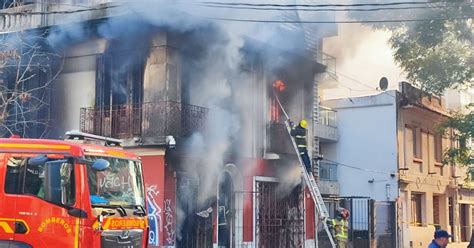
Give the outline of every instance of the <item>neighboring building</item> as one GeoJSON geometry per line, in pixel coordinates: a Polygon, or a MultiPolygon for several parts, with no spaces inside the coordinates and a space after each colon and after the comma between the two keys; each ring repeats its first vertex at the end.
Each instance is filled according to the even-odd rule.
{"type": "MultiPolygon", "coordinates": [[[[48,40],[66,50],[63,71],[51,89],[52,96],[49,103],[53,125],[49,137],[60,138],[66,130],[77,129],[86,132],[123,139],[125,148],[138,153],[143,161],[151,221],[150,242],[152,247],[315,247],[315,207],[308,191],[302,187],[295,154],[283,123],[286,119],[275,98],[275,91],[289,115],[295,122],[303,118],[315,121],[315,128],[327,129],[326,136],[309,136],[329,143],[337,140],[337,128],[323,117],[319,124],[319,103],[317,99],[317,75],[325,73],[326,65],[319,52],[320,41],[335,25],[325,26],[324,33],[297,25],[287,25],[280,30],[295,40],[285,43],[282,36],[272,44],[246,38],[238,54],[243,60],[231,70],[227,70],[223,47],[228,37],[222,36],[220,27],[206,21],[188,26],[183,30],[170,24],[154,24],[126,14],[128,9],[107,2],[89,11],[78,12],[72,20],[65,14],[42,16],[14,15],[3,21],[4,31],[45,28],[51,32],[48,40]],[[295,50],[273,45],[280,44],[291,44],[296,41],[303,49],[307,44],[310,49],[295,50]],[[278,91],[272,85],[277,79],[285,82],[285,89],[278,91]],[[63,16],[72,26],[63,26],[63,16]]],[[[62,10],[60,5],[41,3],[21,6],[31,11],[43,11],[62,10]]],[[[300,18],[292,11],[287,11],[287,18],[300,18]]],[[[319,149],[311,147],[314,158],[319,149]]],[[[74,5],[63,5],[73,11],[74,5]]],[[[311,145],[319,145],[319,140],[311,145]]]]}
{"type": "Polygon", "coordinates": [[[383,242],[376,236],[383,236],[388,233],[395,235],[394,223],[386,223],[391,219],[396,219],[397,247],[426,247],[432,239],[435,228],[444,228],[454,235],[453,242],[449,247],[465,247],[470,237],[474,222],[474,194],[465,179],[473,180],[467,176],[466,169],[451,165],[442,165],[443,150],[455,144],[449,137],[437,134],[436,125],[448,117],[444,100],[434,96],[424,96],[421,91],[406,83],[401,83],[400,91],[388,91],[372,96],[327,101],[322,103],[336,110],[338,114],[339,141],[327,147],[323,152],[326,158],[339,162],[338,177],[340,181],[340,196],[363,196],[375,199],[374,233],[377,242],[383,242]],[[396,201],[396,211],[378,211],[377,206],[396,201]]]}
{"type": "Polygon", "coordinates": [[[469,88],[471,89],[459,90],[453,90],[451,89],[446,91],[444,97],[446,101],[446,108],[450,110],[460,111],[464,111],[463,112],[467,110],[465,107],[470,104],[474,104],[474,88],[469,88]]]}

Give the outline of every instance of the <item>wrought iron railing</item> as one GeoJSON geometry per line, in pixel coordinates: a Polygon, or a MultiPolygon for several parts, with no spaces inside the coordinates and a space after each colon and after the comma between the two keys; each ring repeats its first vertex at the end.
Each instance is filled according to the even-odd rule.
{"type": "Polygon", "coordinates": [[[193,133],[204,129],[208,110],[207,108],[175,102],[165,101],[167,102],[148,103],[129,105],[106,106],[81,109],[80,124],[81,131],[98,135],[123,139],[137,137],[161,137],[171,135],[178,137],[184,137],[189,136],[193,133]]]}

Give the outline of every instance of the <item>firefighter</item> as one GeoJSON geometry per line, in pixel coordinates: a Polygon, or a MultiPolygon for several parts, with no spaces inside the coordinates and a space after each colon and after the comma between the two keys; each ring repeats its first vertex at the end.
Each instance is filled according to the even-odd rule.
{"type": "Polygon", "coordinates": [[[335,239],[336,247],[339,248],[347,248],[348,238],[348,224],[349,212],[347,209],[343,208],[338,208],[336,218],[329,220],[329,226],[331,226],[332,231],[332,235],[335,239]]]}
{"type": "Polygon", "coordinates": [[[294,123],[290,120],[290,125],[292,129],[291,132],[291,136],[295,137],[295,142],[302,160],[308,173],[311,173],[311,162],[308,154],[307,145],[307,140],[306,136],[307,130],[307,121],[304,119],[302,119],[299,124],[298,126],[294,127],[294,123]]]}

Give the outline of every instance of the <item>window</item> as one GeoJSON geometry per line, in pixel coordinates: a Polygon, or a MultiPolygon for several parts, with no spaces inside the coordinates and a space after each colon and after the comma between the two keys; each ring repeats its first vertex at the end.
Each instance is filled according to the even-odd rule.
{"type": "Polygon", "coordinates": [[[422,226],[422,194],[420,193],[412,193],[411,200],[411,225],[416,226],[422,226]]]}
{"type": "Polygon", "coordinates": [[[9,158],[7,162],[7,168],[5,186],[5,192],[11,194],[17,194],[21,193],[21,187],[22,187],[20,183],[21,175],[22,173],[21,168],[23,168],[25,160],[20,158],[9,158]]]}
{"type": "Polygon", "coordinates": [[[470,237],[469,228],[468,224],[469,224],[468,214],[469,210],[469,205],[467,204],[460,204],[460,217],[459,215],[460,221],[461,242],[469,242],[469,240],[468,238],[470,237]]]}
{"type": "Polygon", "coordinates": [[[20,194],[31,195],[61,205],[73,205],[75,201],[75,185],[73,164],[65,160],[51,160],[44,156],[43,161],[39,160],[34,161],[29,158],[9,158],[7,164],[7,173],[5,187],[5,192],[11,194],[20,194]]]}
{"type": "Polygon", "coordinates": [[[336,182],[337,180],[337,164],[330,163],[320,162],[319,169],[320,180],[327,181],[331,181],[336,182]]]}
{"type": "Polygon", "coordinates": [[[440,223],[440,197],[438,196],[433,196],[433,217],[434,225],[436,229],[440,229],[441,228],[440,223]]]}
{"type": "Polygon", "coordinates": [[[422,145],[421,132],[417,128],[413,128],[413,152],[414,158],[418,158],[421,159],[422,157],[421,147],[422,145]]]}
{"type": "Polygon", "coordinates": [[[448,210],[449,224],[451,227],[451,235],[453,235],[453,241],[457,241],[455,239],[456,235],[455,233],[454,216],[454,202],[453,197],[449,197],[448,200],[448,210]]]}
{"type": "Polygon", "coordinates": [[[421,158],[421,137],[420,132],[417,128],[409,126],[408,125],[405,129],[407,142],[406,140],[407,145],[407,149],[410,149],[410,145],[412,150],[413,156],[413,158],[421,158]]]}
{"type": "Polygon", "coordinates": [[[474,167],[470,167],[469,170],[469,178],[471,182],[474,182],[474,167]]]}
{"type": "Polygon", "coordinates": [[[435,161],[438,163],[442,163],[443,152],[442,145],[442,136],[440,135],[435,135],[434,138],[434,149],[435,161]]]}

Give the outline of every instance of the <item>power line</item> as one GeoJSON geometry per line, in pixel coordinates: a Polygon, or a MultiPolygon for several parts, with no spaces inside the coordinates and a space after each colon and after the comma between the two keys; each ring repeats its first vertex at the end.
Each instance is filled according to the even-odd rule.
{"type": "Polygon", "coordinates": [[[297,21],[289,20],[275,20],[253,19],[245,19],[229,18],[209,17],[205,18],[221,21],[238,22],[261,23],[283,23],[306,24],[348,24],[371,23],[390,23],[413,22],[426,22],[442,20],[468,20],[473,18],[474,16],[465,16],[463,17],[441,18],[419,19],[398,19],[390,20],[386,19],[378,20],[353,20],[331,21],[317,21],[301,20],[297,21]]]}
{"type": "Polygon", "coordinates": [[[360,81],[352,77],[346,75],[338,71],[336,71],[336,74],[344,77],[347,79],[351,80],[352,81],[368,88],[373,91],[377,91],[377,89],[372,86],[371,86],[360,81]]]}
{"type": "Polygon", "coordinates": [[[409,5],[423,5],[441,3],[453,3],[449,1],[426,2],[414,1],[399,2],[379,3],[370,3],[348,4],[279,4],[257,3],[235,3],[219,2],[205,1],[197,3],[204,4],[214,5],[231,6],[241,6],[264,7],[352,7],[375,6],[386,6],[409,5]]]}
{"type": "Polygon", "coordinates": [[[362,171],[375,173],[379,174],[390,175],[396,174],[397,173],[392,173],[381,171],[367,169],[351,165],[349,165],[335,161],[329,160],[325,158],[324,157],[323,161],[328,161],[328,162],[336,164],[341,166],[358,170],[362,171]]]}
{"type": "Polygon", "coordinates": [[[451,8],[468,7],[472,7],[472,5],[460,5],[438,6],[423,6],[401,7],[389,7],[367,8],[302,8],[280,7],[273,7],[269,8],[265,7],[264,8],[260,7],[240,6],[213,5],[205,4],[196,4],[197,6],[215,8],[221,8],[241,10],[248,10],[271,11],[294,11],[317,12],[369,12],[374,11],[397,10],[405,10],[428,9],[451,8]]]}

